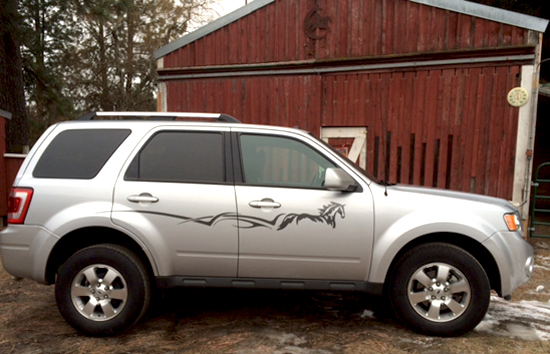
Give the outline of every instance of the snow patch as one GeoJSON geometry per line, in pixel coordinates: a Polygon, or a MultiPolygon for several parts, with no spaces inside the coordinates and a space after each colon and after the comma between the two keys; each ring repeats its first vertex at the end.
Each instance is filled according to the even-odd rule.
{"type": "Polygon", "coordinates": [[[546,271],[550,271],[550,268],[548,267],[543,266],[535,264],[534,267],[534,268],[541,269],[546,271]]]}
{"type": "Polygon", "coordinates": [[[370,310],[367,310],[365,309],[360,316],[363,319],[367,318],[371,319],[375,319],[374,312],[370,310]]]}
{"type": "Polygon", "coordinates": [[[537,242],[536,245],[538,248],[545,249],[550,249],[550,246],[546,243],[541,242],[537,242]]]}
{"type": "Polygon", "coordinates": [[[273,330],[267,330],[263,332],[267,338],[274,342],[277,349],[271,348],[270,353],[277,354],[333,354],[330,352],[325,350],[308,348],[303,345],[307,345],[307,340],[292,333],[281,332],[273,330]]]}
{"type": "Polygon", "coordinates": [[[293,346],[298,346],[306,343],[307,341],[304,339],[299,337],[294,334],[290,333],[271,332],[267,334],[268,338],[273,340],[277,342],[281,345],[285,345],[289,344],[293,346]]]}
{"type": "Polygon", "coordinates": [[[537,263],[541,263],[545,265],[550,265],[550,257],[546,256],[537,255],[535,256],[536,262],[537,263]]]}
{"type": "Polygon", "coordinates": [[[317,349],[311,349],[299,347],[292,346],[288,346],[280,350],[276,350],[272,353],[275,354],[332,354],[332,353],[325,350],[317,349]]]}
{"type": "Polygon", "coordinates": [[[534,301],[508,302],[492,295],[490,307],[487,314],[480,324],[474,330],[495,335],[504,336],[531,341],[546,341],[550,340],[550,304],[534,301]]]}
{"type": "Polygon", "coordinates": [[[401,337],[399,338],[401,342],[410,343],[420,346],[423,346],[428,348],[434,345],[434,337],[426,337],[418,339],[412,339],[405,337],[401,337]]]}

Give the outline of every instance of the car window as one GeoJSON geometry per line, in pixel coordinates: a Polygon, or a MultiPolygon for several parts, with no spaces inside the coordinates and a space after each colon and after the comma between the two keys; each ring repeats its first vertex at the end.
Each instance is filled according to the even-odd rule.
{"type": "Polygon", "coordinates": [[[126,129],[77,129],[63,131],[54,138],[43,153],[33,171],[33,177],[38,178],[88,179],[94,178],[120,145],[130,134],[132,130],[126,129]]]}
{"type": "Polygon", "coordinates": [[[244,180],[244,184],[304,188],[322,188],[324,184],[325,169],[336,166],[318,152],[302,142],[290,138],[260,135],[242,134],[240,140],[244,180]]]}
{"type": "Polygon", "coordinates": [[[151,138],[133,160],[125,175],[125,180],[132,180],[166,182],[213,183],[220,183],[225,182],[225,171],[223,141],[222,133],[198,132],[175,132],[171,131],[157,133],[151,138]]]}

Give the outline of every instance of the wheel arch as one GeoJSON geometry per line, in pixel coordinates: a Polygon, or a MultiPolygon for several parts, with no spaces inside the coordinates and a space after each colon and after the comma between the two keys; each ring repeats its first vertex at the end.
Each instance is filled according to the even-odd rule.
{"type": "Polygon", "coordinates": [[[46,279],[48,284],[55,283],[57,273],[60,266],[65,263],[70,256],[79,250],[87,247],[99,244],[113,244],[125,247],[136,255],[142,262],[146,268],[152,284],[154,284],[154,271],[151,261],[143,249],[134,239],[120,231],[105,227],[87,227],[81,229],[75,230],[62,237],[56,244],[48,258],[46,269],[46,279]]]}
{"type": "Polygon", "coordinates": [[[393,259],[387,271],[384,283],[384,292],[387,291],[388,282],[395,267],[401,257],[409,250],[417,246],[428,243],[444,243],[456,246],[471,254],[481,265],[485,271],[490,283],[492,289],[502,296],[501,276],[496,261],[490,252],[479,242],[465,235],[453,233],[432,233],[416,238],[408,243],[400,249],[393,259]]]}

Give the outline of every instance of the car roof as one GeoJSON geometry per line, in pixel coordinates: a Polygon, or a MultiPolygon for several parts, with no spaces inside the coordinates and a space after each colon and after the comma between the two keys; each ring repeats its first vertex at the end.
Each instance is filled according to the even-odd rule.
{"type": "Polygon", "coordinates": [[[187,119],[191,120],[196,119],[212,119],[218,122],[231,123],[241,123],[239,120],[232,116],[222,113],[210,113],[188,112],[148,112],[138,111],[116,112],[96,112],[92,111],[78,118],[77,120],[82,121],[96,120],[100,118],[100,120],[110,120],[108,119],[101,119],[103,117],[112,117],[112,120],[144,120],[165,121],[187,119]]]}
{"type": "Polygon", "coordinates": [[[61,126],[76,124],[77,125],[91,124],[97,127],[97,124],[105,123],[105,125],[112,126],[123,124],[128,128],[128,124],[136,126],[148,126],[152,127],[165,126],[208,126],[213,127],[217,124],[223,124],[223,127],[231,127],[249,129],[286,131],[289,132],[298,132],[302,134],[310,134],[298,127],[287,127],[274,125],[246,124],[242,122],[230,115],[222,113],[182,112],[152,112],[136,111],[134,112],[90,112],[75,120],[66,121],[55,124],[61,126]]]}

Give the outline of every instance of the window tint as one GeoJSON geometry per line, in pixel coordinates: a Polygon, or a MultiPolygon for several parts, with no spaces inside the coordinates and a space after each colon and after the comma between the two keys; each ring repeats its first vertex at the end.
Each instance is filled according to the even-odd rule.
{"type": "Polygon", "coordinates": [[[309,146],[293,139],[280,137],[253,135],[241,135],[240,140],[245,184],[308,188],[322,188],[324,184],[324,178],[326,169],[335,165],[309,146]]]}
{"type": "Polygon", "coordinates": [[[33,172],[33,176],[39,178],[93,179],[96,176],[107,161],[120,145],[132,132],[128,129],[88,129],[84,130],[67,130],[57,135],[46,149],[40,158],[33,172]]]}
{"type": "Polygon", "coordinates": [[[125,180],[137,180],[167,182],[196,182],[213,183],[225,181],[225,169],[223,149],[223,137],[222,133],[188,132],[162,132],[153,136],[132,162],[125,176],[125,180]]]}

